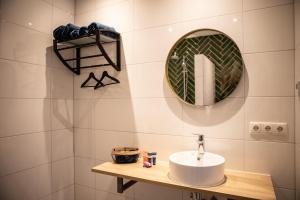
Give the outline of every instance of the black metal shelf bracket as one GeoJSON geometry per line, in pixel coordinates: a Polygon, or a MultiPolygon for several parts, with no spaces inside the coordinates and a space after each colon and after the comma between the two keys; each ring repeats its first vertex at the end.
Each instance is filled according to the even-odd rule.
{"type": "Polygon", "coordinates": [[[124,184],[124,181],[122,177],[117,177],[117,191],[118,193],[122,193],[127,189],[129,188],[136,183],[137,183],[137,181],[131,180],[124,184]]]}
{"type": "Polygon", "coordinates": [[[53,49],[55,53],[61,62],[70,70],[77,75],[80,75],[81,69],[105,66],[112,66],[115,70],[120,71],[121,69],[121,44],[120,40],[121,38],[119,33],[111,30],[104,30],[96,30],[95,34],[86,35],[76,39],[61,42],[57,40],[53,40],[53,49]],[[81,60],[84,59],[94,58],[95,57],[104,57],[107,63],[97,64],[86,66],[81,66],[81,60]],[[116,61],[114,62],[107,53],[103,45],[110,43],[116,43],[116,61]],[[97,46],[101,54],[90,55],[81,57],[81,49],[87,47],[92,46],[97,46]],[[62,56],[61,51],[67,50],[69,49],[75,49],[75,58],[67,58],[67,59],[62,56]],[[106,33],[115,34],[113,38],[102,33],[106,33]],[[69,61],[76,61],[74,66],[69,63],[69,61]],[[66,45],[70,45],[72,46],[57,47],[61,44],[66,45]],[[82,42],[83,40],[88,40],[84,42],[82,42]],[[78,41],[82,41],[80,42],[78,44],[78,41]]]}

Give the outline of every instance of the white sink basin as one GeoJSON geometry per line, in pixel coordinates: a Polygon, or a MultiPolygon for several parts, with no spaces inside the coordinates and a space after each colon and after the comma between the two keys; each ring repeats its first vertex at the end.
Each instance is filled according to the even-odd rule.
{"type": "Polygon", "coordinates": [[[172,154],[169,158],[169,165],[170,169],[169,176],[170,179],[187,185],[194,186],[202,187],[207,186],[215,186],[220,184],[224,182],[225,178],[224,177],[224,170],[225,158],[219,155],[207,152],[206,151],[201,160],[197,160],[197,151],[185,151],[183,152],[179,152],[172,154]]]}

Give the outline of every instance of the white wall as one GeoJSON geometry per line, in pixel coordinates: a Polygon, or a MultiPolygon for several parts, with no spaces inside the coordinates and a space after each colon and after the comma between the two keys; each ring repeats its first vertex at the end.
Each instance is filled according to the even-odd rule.
{"type": "MultiPolygon", "coordinates": [[[[295,150],[296,160],[296,183],[297,195],[297,199],[300,199],[300,122],[299,124],[300,116],[300,97],[298,94],[299,90],[296,90],[295,101],[296,113],[295,117],[296,124],[295,128],[296,138],[295,136],[296,142],[295,150]]],[[[294,8],[295,22],[295,80],[296,82],[300,81],[300,30],[300,2],[299,0],[295,0],[294,8]]]]}
{"type": "Polygon", "coordinates": [[[115,0],[111,1],[97,0],[82,1],[76,0],[75,22],[80,25],[87,25],[94,20],[114,27],[122,34],[123,52],[122,72],[116,72],[110,67],[99,69],[97,75],[105,69],[118,78],[122,83],[95,90],[91,89],[80,89],[80,84],[88,77],[88,70],[80,76],[76,76],[74,82],[75,167],[75,192],[77,200],[102,199],[134,199],[145,200],[188,199],[188,193],[172,189],[139,183],[124,195],[116,194],[116,179],[90,172],[91,167],[104,161],[110,160],[110,150],[115,145],[137,145],[142,149],[157,151],[160,159],[166,160],[170,153],[187,149],[196,149],[195,140],[191,133],[202,133],[206,135],[207,150],[225,156],[227,168],[271,174],[280,200],[295,200],[295,142],[294,57],[294,3],[290,0],[278,0],[274,1],[260,0],[215,0],[211,1],[197,0],[162,0],[158,1],[136,0],[115,0]],[[202,28],[213,28],[224,32],[234,39],[242,52],[246,67],[244,77],[236,91],[225,101],[207,109],[196,109],[183,104],[171,93],[164,77],[165,63],[169,49],[180,36],[192,30],[202,28]],[[289,126],[289,136],[279,140],[272,138],[257,140],[248,134],[248,121],[272,121],[287,122],[289,126]]]}
{"type": "Polygon", "coordinates": [[[74,2],[70,0],[0,0],[0,12],[1,16],[0,33],[0,138],[0,199],[7,200],[34,200],[38,199],[69,200],[74,199],[74,164],[73,141],[73,75],[57,60],[52,51],[52,29],[61,24],[74,21],[74,2]]]}

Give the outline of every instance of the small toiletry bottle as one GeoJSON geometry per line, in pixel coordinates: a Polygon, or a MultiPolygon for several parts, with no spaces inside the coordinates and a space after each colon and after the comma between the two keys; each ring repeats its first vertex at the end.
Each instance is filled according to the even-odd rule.
{"type": "Polygon", "coordinates": [[[156,165],[157,152],[153,152],[152,154],[153,158],[153,165],[156,165]]]}
{"type": "Polygon", "coordinates": [[[153,165],[153,159],[152,152],[148,152],[148,162],[152,164],[150,165],[153,165]]]}
{"type": "Polygon", "coordinates": [[[149,152],[145,151],[143,153],[143,162],[148,162],[148,153],[149,152]]]}
{"type": "Polygon", "coordinates": [[[156,159],[157,153],[155,152],[148,152],[148,155],[149,159],[148,157],[149,162],[153,165],[156,165],[156,159]]]}

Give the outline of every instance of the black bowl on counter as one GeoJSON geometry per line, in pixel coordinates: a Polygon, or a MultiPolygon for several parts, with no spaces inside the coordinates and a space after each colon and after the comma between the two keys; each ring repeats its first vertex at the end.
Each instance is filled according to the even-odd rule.
{"type": "Polygon", "coordinates": [[[116,147],[114,148],[113,148],[111,153],[112,159],[113,159],[115,163],[135,163],[137,162],[140,155],[139,149],[134,147],[116,147]]]}

